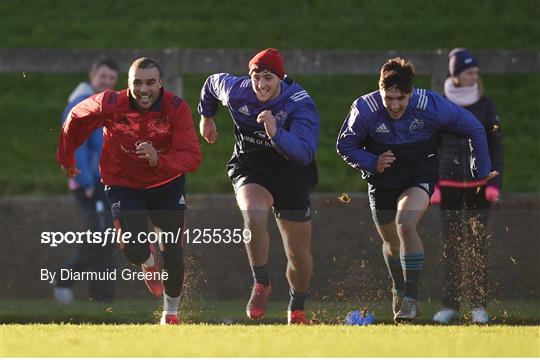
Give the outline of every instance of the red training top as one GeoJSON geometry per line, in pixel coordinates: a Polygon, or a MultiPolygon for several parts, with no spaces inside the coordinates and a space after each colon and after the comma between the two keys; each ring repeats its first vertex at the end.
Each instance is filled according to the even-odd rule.
{"type": "Polygon", "coordinates": [[[136,189],[144,189],[160,186],[186,173],[196,171],[202,161],[200,145],[195,132],[190,106],[184,100],[170,92],[162,90],[159,98],[147,112],[138,109],[136,102],[129,94],[129,89],[119,91],[110,90],[91,96],[74,107],[69,114],[60,133],[56,158],[59,163],[65,167],[75,166],[74,152],[97,128],[104,127],[104,142],[100,162],[101,181],[107,185],[124,186],[136,189]],[[142,142],[150,142],[158,153],[159,161],[157,167],[152,168],[147,160],[138,158],[136,147],[142,142]]]}

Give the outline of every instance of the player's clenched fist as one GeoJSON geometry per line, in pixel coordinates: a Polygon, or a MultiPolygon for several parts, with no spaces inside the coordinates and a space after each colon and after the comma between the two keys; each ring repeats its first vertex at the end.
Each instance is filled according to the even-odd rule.
{"type": "Polygon", "coordinates": [[[378,159],[377,164],[377,169],[378,173],[382,173],[384,172],[386,168],[390,167],[391,165],[395,160],[396,159],[393,154],[391,150],[387,150],[387,151],[381,154],[378,159]]]}
{"type": "Polygon", "coordinates": [[[136,148],[136,152],[139,156],[139,158],[148,160],[148,161],[151,166],[152,167],[156,167],[158,164],[158,155],[156,150],[153,146],[153,145],[148,142],[141,142],[136,148]]]}
{"type": "Polygon", "coordinates": [[[276,124],[276,120],[271,111],[269,110],[265,110],[258,115],[257,120],[258,123],[263,123],[265,127],[265,130],[268,136],[271,138],[274,136],[277,130],[276,124]]]}
{"type": "Polygon", "coordinates": [[[217,139],[218,134],[216,126],[214,121],[213,118],[209,118],[202,116],[199,125],[200,134],[208,143],[213,144],[217,139]]]}

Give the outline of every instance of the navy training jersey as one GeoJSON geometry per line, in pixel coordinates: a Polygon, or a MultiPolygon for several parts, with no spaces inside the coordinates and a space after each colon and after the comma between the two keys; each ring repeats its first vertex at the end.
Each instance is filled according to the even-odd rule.
{"type": "Polygon", "coordinates": [[[209,76],[202,89],[198,112],[205,117],[213,117],[216,113],[220,102],[228,108],[233,120],[235,140],[234,151],[231,161],[238,162],[264,176],[279,182],[284,190],[297,190],[313,187],[317,182],[317,170],[314,158],[318,143],[319,127],[319,115],[314,102],[305,89],[288,77],[281,82],[281,92],[279,96],[265,103],[258,102],[250,80],[247,76],[238,77],[225,73],[219,73],[209,76]],[[277,132],[271,139],[267,136],[264,125],[257,122],[258,115],[265,110],[270,110],[276,120],[277,132]]]}
{"type": "Polygon", "coordinates": [[[416,89],[411,96],[408,106],[403,116],[397,120],[391,119],[383,104],[380,92],[376,91],[358,98],[352,105],[351,109],[340,131],[337,142],[337,151],[346,162],[354,168],[362,170],[363,176],[373,186],[384,188],[397,188],[423,182],[435,182],[437,178],[437,150],[441,133],[450,133],[470,139],[472,151],[471,171],[475,178],[483,179],[490,173],[491,167],[485,131],[479,121],[468,111],[456,105],[433,91],[422,89],[416,89]],[[378,155],[391,149],[396,159],[382,174],[376,171],[378,155]]]}

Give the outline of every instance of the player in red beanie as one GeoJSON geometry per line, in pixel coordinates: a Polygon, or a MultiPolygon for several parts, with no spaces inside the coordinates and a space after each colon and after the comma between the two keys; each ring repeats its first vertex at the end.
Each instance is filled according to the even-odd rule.
{"type": "Polygon", "coordinates": [[[262,51],[257,54],[250,60],[249,65],[249,73],[255,72],[259,72],[263,70],[267,70],[273,73],[283,81],[285,74],[284,65],[284,61],[282,56],[275,48],[269,48],[262,51]]]}
{"type": "Polygon", "coordinates": [[[319,128],[319,115],[314,103],[308,93],[285,73],[283,57],[276,49],[265,49],[254,56],[248,64],[249,76],[238,77],[225,73],[212,74],[204,84],[198,109],[201,116],[200,128],[202,136],[211,144],[215,142],[218,134],[213,120],[220,102],[228,107],[235,125],[235,142],[234,152],[228,164],[228,173],[234,188],[238,205],[243,215],[245,228],[250,230],[252,237],[246,247],[254,281],[251,296],[246,308],[249,319],[260,319],[265,315],[266,307],[271,291],[271,285],[268,272],[268,252],[270,243],[268,231],[268,215],[272,209],[282,237],[288,263],[286,272],[290,287],[290,300],[287,312],[289,324],[309,324],[305,314],[304,303],[307,295],[313,267],[311,252],[311,216],[309,191],[317,182],[317,171],[314,158],[317,147],[319,128]]]}

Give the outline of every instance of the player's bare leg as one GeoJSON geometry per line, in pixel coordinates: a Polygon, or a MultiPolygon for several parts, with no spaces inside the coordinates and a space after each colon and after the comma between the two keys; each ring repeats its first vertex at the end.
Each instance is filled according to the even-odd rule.
{"type": "Polygon", "coordinates": [[[401,242],[402,250],[406,253],[423,252],[423,245],[416,229],[418,223],[425,213],[429,204],[429,196],[425,191],[417,187],[411,187],[404,191],[398,200],[396,219],[396,229],[401,242]]]}
{"type": "Polygon", "coordinates": [[[257,184],[247,184],[240,187],[237,192],[236,199],[243,216],[245,229],[249,229],[251,233],[251,240],[246,246],[250,263],[253,266],[259,267],[265,265],[268,260],[269,236],[267,227],[269,214],[273,203],[272,195],[263,187],[257,184]]]}
{"type": "Polygon", "coordinates": [[[288,260],[287,271],[286,275],[290,286],[296,291],[300,293],[307,292],[313,269],[313,261],[311,253],[311,221],[301,222],[293,221],[282,219],[277,219],[277,223],[282,237],[286,255],[288,260]]]}
{"type": "Polygon", "coordinates": [[[383,225],[376,224],[377,230],[383,241],[382,250],[384,259],[386,263],[392,282],[392,308],[394,316],[399,311],[405,292],[405,282],[400,257],[400,239],[394,222],[383,225]]]}
{"type": "Polygon", "coordinates": [[[251,297],[247,305],[246,310],[247,314],[250,319],[259,319],[264,317],[266,305],[271,291],[271,285],[269,281],[267,267],[269,244],[269,236],[267,227],[269,214],[273,201],[272,195],[263,187],[257,184],[247,184],[241,186],[237,191],[236,199],[244,220],[244,228],[251,232],[251,241],[246,246],[248,257],[254,276],[254,285],[252,289],[251,297]]]}
{"type": "Polygon", "coordinates": [[[304,303],[307,293],[313,270],[313,261],[311,253],[311,221],[301,222],[282,219],[276,219],[283,241],[285,251],[288,261],[286,274],[290,288],[290,300],[288,310],[288,323],[294,323],[303,324],[307,323],[304,313],[304,303]]]}
{"type": "Polygon", "coordinates": [[[404,191],[398,199],[396,219],[396,230],[401,242],[401,261],[405,279],[405,295],[400,309],[394,317],[395,321],[408,321],[412,320],[418,316],[420,312],[418,296],[419,278],[422,268],[424,255],[422,242],[416,230],[417,225],[427,209],[429,204],[429,195],[423,190],[417,187],[411,187],[404,191]]]}

